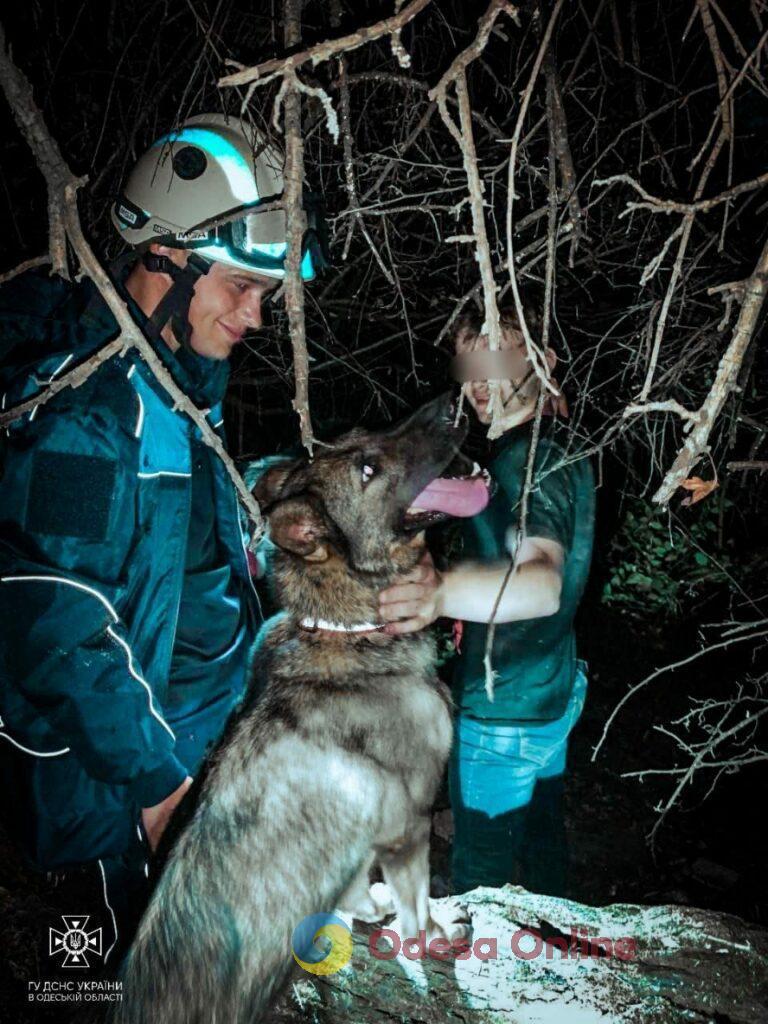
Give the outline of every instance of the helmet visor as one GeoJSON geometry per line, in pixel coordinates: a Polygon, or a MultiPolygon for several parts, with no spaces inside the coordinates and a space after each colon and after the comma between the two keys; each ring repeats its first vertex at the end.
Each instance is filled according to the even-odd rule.
{"type": "MultiPolygon", "coordinates": [[[[194,246],[199,254],[213,260],[225,263],[253,272],[281,279],[285,277],[285,260],[287,252],[287,244],[283,237],[282,241],[264,241],[264,215],[254,212],[238,220],[226,223],[215,228],[203,244],[194,246]]],[[[301,274],[302,280],[312,280],[315,276],[315,265],[312,255],[310,240],[305,236],[302,253],[301,274]]]]}

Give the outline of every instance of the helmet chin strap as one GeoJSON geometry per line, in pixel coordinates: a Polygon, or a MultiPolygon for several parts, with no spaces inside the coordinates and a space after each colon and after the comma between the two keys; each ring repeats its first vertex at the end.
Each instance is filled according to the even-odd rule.
{"type": "Polygon", "coordinates": [[[189,310],[197,281],[209,271],[211,264],[193,252],[189,252],[186,267],[179,267],[167,256],[154,254],[148,251],[142,257],[143,266],[150,272],[168,274],[172,280],[172,285],[160,301],[148,319],[148,323],[159,338],[166,324],[170,323],[174,336],[183,347],[190,350],[192,329],[189,320],[189,310]]]}

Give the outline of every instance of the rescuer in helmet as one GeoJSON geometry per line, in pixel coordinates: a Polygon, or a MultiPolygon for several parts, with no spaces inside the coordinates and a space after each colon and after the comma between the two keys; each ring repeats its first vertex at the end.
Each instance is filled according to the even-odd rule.
{"type": "MultiPolygon", "coordinates": [[[[66,389],[9,424],[0,461],[0,806],[6,826],[35,869],[56,877],[58,898],[87,878],[98,883],[99,904],[69,907],[103,928],[105,961],[124,951],[143,904],[147,857],[244,689],[247,652],[261,618],[249,574],[234,489],[225,470],[188,417],[179,412],[135,347],[104,362],[80,387],[66,389]]],[[[155,142],[139,160],[112,208],[112,221],[135,255],[112,268],[114,281],[168,371],[220,432],[230,353],[247,330],[261,326],[264,304],[285,275],[286,215],[278,206],[283,189],[281,154],[238,119],[202,114],[155,142]]],[[[84,362],[119,333],[117,322],[91,281],[71,284],[40,270],[24,273],[0,289],[0,392],[5,410],[34,396],[59,376],[84,362]]],[[[312,279],[321,260],[316,228],[310,223],[301,264],[303,279],[312,279]]]]}
{"type": "MultiPolygon", "coordinates": [[[[261,305],[283,276],[286,251],[286,216],[284,210],[275,208],[283,193],[282,156],[247,129],[242,122],[217,115],[204,115],[187,121],[181,130],[158,139],[138,162],[111,211],[112,220],[125,241],[142,254],[127,282],[128,289],[150,315],[149,324],[166,338],[209,358],[226,358],[247,327],[261,325],[261,305]]],[[[321,258],[314,218],[310,210],[310,229],[306,235],[301,268],[302,278],[310,281],[321,258]]]]}

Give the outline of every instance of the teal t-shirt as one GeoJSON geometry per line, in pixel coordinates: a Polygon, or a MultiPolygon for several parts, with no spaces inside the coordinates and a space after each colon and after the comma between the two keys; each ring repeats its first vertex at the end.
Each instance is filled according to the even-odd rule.
{"type": "MultiPolygon", "coordinates": [[[[484,657],[488,626],[483,623],[466,622],[454,676],[454,700],[460,712],[472,718],[499,723],[550,721],[563,716],[575,681],[576,649],[573,622],[589,571],[593,538],[595,497],[593,473],[587,458],[575,459],[556,438],[562,427],[553,421],[539,439],[528,507],[527,536],[557,540],[564,549],[563,581],[559,611],[552,616],[496,625],[491,661],[496,674],[494,703],[489,701],[485,691],[484,657]]],[[[498,440],[489,470],[497,488],[485,511],[462,524],[463,560],[508,562],[514,545],[532,428],[528,425],[511,431],[498,440]]]]}

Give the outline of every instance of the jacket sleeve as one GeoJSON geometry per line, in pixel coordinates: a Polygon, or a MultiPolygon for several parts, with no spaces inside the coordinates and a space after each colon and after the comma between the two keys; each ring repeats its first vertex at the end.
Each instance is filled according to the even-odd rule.
{"type": "Polygon", "coordinates": [[[118,612],[126,597],[125,567],[136,536],[138,446],[134,440],[135,397],[122,387],[122,410],[103,394],[121,394],[114,377],[118,370],[105,366],[94,376],[103,382],[62,393],[9,432],[0,495],[0,685],[5,691],[9,733],[17,726],[70,749],[91,777],[104,782],[128,786],[138,806],[153,806],[172,792],[187,773],[174,754],[175,738],[129,646],[128,636],[118,612]]]}

